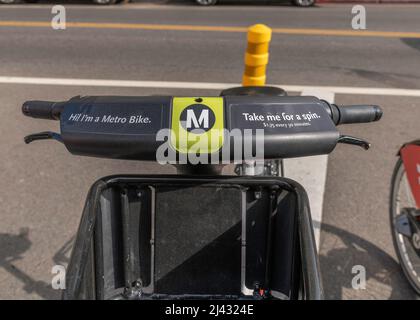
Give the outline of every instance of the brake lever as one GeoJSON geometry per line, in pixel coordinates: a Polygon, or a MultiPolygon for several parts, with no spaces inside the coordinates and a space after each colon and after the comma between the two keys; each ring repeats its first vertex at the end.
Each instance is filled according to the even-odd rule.
{"type": "Polygon", "coordinates": [[[61,135],[57,133],[48,131],[44,131],[46,132],[43,132],[32,134],[29,135],[24,137],[24,141],[27,145],[28,144],[36,140],[40,140],[53,139],[59,142],[63,143],[63,141],[61,135]]]}
{"type": "Polygon", "coordinates": [[[369,149],[371,145],[370,143],[366,141],[355,137],[344,135],[340,135],[338,142],[339,143],[349,144],[359,146],[366,150],[368,150],[369,149]]]}

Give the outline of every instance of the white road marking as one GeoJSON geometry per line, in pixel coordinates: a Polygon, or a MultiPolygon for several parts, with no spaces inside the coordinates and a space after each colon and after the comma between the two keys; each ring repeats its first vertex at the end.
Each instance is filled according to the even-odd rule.
{"type": "Polygon", "coordinates": [[[420,90],[418,89],[387,88],[358,87],[347,87],[325,86],[310,86],[288,85],[283,86],[279,85],[287,91],[296,91],[300,92],[302,91],[309,90],[327,92],[331,92],[337,94],[355,94],[360,95],[399,96],[407,96],[420,97],[420,90]]]}
{"type": "MultiPolygon", "coordinates": [[[[326,155],[306,157],[291,159],[284,159],[284,172],[286,177],[297,181],[306,189],[309,199],[316,243],[319,252],[323,204],[324,195],[326,183],[328,156],[326,155]]],[[[314,96],[332,103],[334,102],[334,93],[326,91],[306,89],[302,93],[302,95],[310,96],[314,96]]]]}
{"type": "MultiPolygon", "coordinates": [[[[221,83],[199,82],[160,81],[117,80],[107,79],[90,79],[68,78],[23,77],[5,76],[0,76],[0,84],[20,84],[43,85],[72,86],[114,87],[128,87],[151,88],[195,89],[208,90],[219,90],[242,85],[238,83],[221,83]]],[[[290,92],[301,92],[309,90],[313,92],[330,92],[336,94],[380,95],[385,96],[405,96],[420,97],[420,89],[380,88],[358,87],[313,86],[299,85],[284,85],[280,84],[274,85],[269,84],[267,85],[280,87],[290,92]]]]}
{"type": "Polygon", "coordinates": [[[66,78],[55,78],[33,77],[16,77],[0,76],[0,83],[13,84],[49,85],[66,86],[82,86],[105,87],[125,87],[158,88],[190,89],[205,89],[220,90],[228,88],[232,86],[239,86],[241,84],[192,82],[162,81],[149,81],[127,80],[92,79],[66,78]]]}

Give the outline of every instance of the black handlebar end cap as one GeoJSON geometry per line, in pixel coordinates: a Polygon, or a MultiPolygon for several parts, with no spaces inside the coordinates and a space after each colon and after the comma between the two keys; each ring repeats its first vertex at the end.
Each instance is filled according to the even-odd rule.
{"type": "Polygon", "coordinates": [[[375,113],[375,117],[373,121],[378,121],[382,118],[383,114],[382,108],[376,105],[373,105],[372,108],[374,109],[375,113]]]}
{"type": "Polygon", "coordinates": [[[43,119],[54,120],[55,118],[53,113],[53,109],[54,109],[56,104],[55,102],[47,101],[27,101],[23,103],[22,108],[22,113],[26,116],[30,117],[43,119]]]}

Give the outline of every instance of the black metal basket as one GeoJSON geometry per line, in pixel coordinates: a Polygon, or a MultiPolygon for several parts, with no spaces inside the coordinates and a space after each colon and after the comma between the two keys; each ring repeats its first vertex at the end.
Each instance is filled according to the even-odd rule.
{"type": "Polygon", "coordinates": [[[87,199],[67,273],[64,299],[107,299],[120,298],[137,299],[188,298],[209,298],[254,299],[267,298],[290,299],[319,299],[323,297],[309,207],[306,193],[300,185],[290,179],[267,177],[235,177],[231,176],[201,177],[175,175],[157,176],[130,175],[105,177],[97,181],[91,188],[87,199]]]}

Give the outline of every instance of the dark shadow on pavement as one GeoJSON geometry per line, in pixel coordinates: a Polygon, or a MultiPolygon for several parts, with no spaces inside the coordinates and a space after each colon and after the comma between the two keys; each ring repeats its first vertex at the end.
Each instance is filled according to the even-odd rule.
{"type": "Polygon", "coordinates": [[[420,39],[416,38],[401,38],[402,43],[408,46],[413,49],[420,51],[420,39]]]}
{"type": "MultiPolygon", "coordinates": [[[[328,236],[334,236],[339,238],[344,245],[330,250],[325,254],[319,256],[326,299],[343,299],[343,288],[352,289],[351,285],[353,276],[351,268],[355,265],[363,265],[366,269],[367,281],[374,280],[391,288],[389,299],[418,299],[417,295],[406,280],[398,263],[389,255],[377,246],[370,242],[354,234],[328,224],[322,224],[322,232],[328,236]]],[[[52,289],[51,284],[36,280],[15,266],[14,262],[23,258],[23,254],[31,248],[32,244],[29,238],[28,229],[22,228],[18,234],[0,234],[0,267],[22,282],[24,291],[30,294],[34,293],[45,299],[57,299],[59,295],[56,290],[52,289]]],[[[52,259],[54,264],[67,266],[74,241],[72,236],[56,253],[52,259]]]]}
{"type": "MultiPolygon", "coordinates": [[[[348,288],[353,290],[352,285],[352,280],[355,275],[351,273],[353,265],[363,265],[366,269],[366,281],[373,280],[385,285],[391,287],[391,294],[389,299],[416,299],[416,294],[407,281],[398,263],[389,255],[381,249],[372,243],[354,234],[328,224],[322,224],[322,232],[338,237],[344,243],[344,247],[334,248],[319,257],[326,299],[343,299],[343,289],[348,288]]],[[[367,290],[370,289],[368,284],[367,290]]]]}
{"type": "Polygon", "coordinates": [[[14,265],[14,262],[23,258],[23,254],[28,250],[29,250],[32,244],[29,238],[29,229],[23,227],[18,235],[3,233],[0,234],[0,268],[4,268],[8,273],[22,282],[24,291],[30,294],[34,293],[45,299],[57,299],[57,294],[56,290],[53,290],[50,284],[42,281],[37,281],[14,265]]]}

